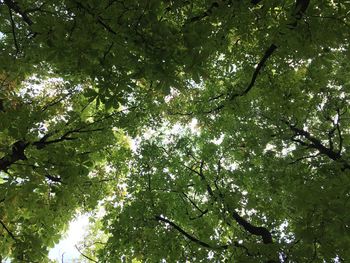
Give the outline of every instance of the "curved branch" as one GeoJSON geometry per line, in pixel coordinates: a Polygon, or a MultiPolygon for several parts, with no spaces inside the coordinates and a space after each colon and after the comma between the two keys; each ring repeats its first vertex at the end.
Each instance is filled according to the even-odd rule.
{"type": "Polygon", "coordinates": [[[189,169],[193,172],[200,176],[201,180],[205,183],[207,190],[208,194],[216,201],[222,202],[220,203],[224,205],[226,211],[231,214],[233,219],[241,226],[252,235],[261,236],[262,239],[264,244],[272,244],[273,242],[272,235],[270,231],[266,228],[264,227],[258,227],[253,225],[246,220],[238,214],[235,210],[228,207],[225,203],[224,196],[221,195],[223,194],[216,195],[209,184],[203,172],[204,163],[201,159],[200,164],[199,172],[185,165],[185,167],[189,169]]]}
{"type": "MultiPolygon", "coordinates": [[[[247,88],[241,93],[232,95],[231,100],[237,97],[246,95],[252,88],[254,85],[259,74],[266,62],[271,56],[275,51],[277,48],[277,44],[276,46],[273,42],[268,49],[265,52],[262,58],[258,64],[253,74],[250,82],[247,88]]],[[[295,17],[295,22],[291,24],[290,25],[290,29],[292,30],[296,28],[298,22],[303,16],[309,5],[310,1],[311,0],[296,0],[295,9],[294,7],[293,14],[294,19],[295,17]]],[[[261,1],[259,0],[252,0],[251,3],[256,4],[257,4],[261,1]]]]}
{"type": "Polygon", "coordinates": [[[246,95],[251,89],[254,85],[259,74],[266,62],[272,55],[277,48],[278,47],[274,44],[271,44],[269,48],[265,51],[264,55],[258,64],[254,72],[251,80],[248,86],[240,95],[241,96],[246,95]]]}
{"type": "Polygon", "coordinates": [[[252,235],[261,236],[264,244],[272,244],[273,242],[272,236],[270,232],[267,228],[263,227],[258,227],[253,225],[246,220],[242,217],[235,211],[231,212],[232,216],[236,222],[252,235]]]}
{"type": "Polygon", "coordinates": [[[159,216],[155,216],[155,220],[160,221],[166,223],[170,225],[190,240],[195,243],[196,243],[201,246],[207,248],[212,249],[216,249],[216,247],[214,247],[205,242],[202,241],[196,238],[188,233],[179,226],[173,222],[163,217],[159,216]]]}
{"type": "Polygon", "coordinates": [[[93,262],[97,263],[99,262],[93,259],[81,252],[77,245],[75,245],[75,247],[80,254],[80,255],[89,260],[93,262]]]}

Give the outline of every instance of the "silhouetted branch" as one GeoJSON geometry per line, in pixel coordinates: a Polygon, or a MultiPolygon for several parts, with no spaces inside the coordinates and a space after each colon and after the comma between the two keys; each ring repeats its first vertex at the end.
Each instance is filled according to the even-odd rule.
{"type": "Polygon", "coordinates": [[[75,247],[80,254],[80,255],[89,260],[93,262],[97,263],[99,262],[95,260],[81,252],[77,245],[75,245],[75,247]]]}
{"type": "Polygon", "coordinates": [[[235,211],[233,210],[231,213],[232,216],[236,222],[252,235],[261,236],[262,239],[264,244],[272,244],[273,242],[272,236],[270,232],[267,228],[263,227],[257,227],[253,225],[246,220],[242,217],[235,211]]]}
{"type": "Polygon", "coordinates": [[[110,33],[114,34],[112,35],[117,35],[117,34],[109,25],[104,22],[102,17],[95,14],[87,7],[85,6],[81,3],[77,1],[73,1],[76,3],[77,7],[82,9],[88,13],[91,16],[96,19],[98,24],[99,24],[104,28],[110,33]]]}
{"type": "Polygon", "coordinates": [[[191,220],[197,219],[202,217],[207,213],[210,211],[207,209],[204,210],[204,211],[189,197],[186,193],[182,192],[182,193],[185,197],[200,213],[200,214],[194,217],[190,217],[190,221],[191,220]]]}
{"type": "Polygon", "coordinates": [[[46,174],[45,177],[52,181],[62,183],[62,181],[60,177],[55,177],[48,174],[46,174]]]}
{"type": "Polygon", "coordinates": [[[12,12],[10,7],[8,7],[9,11],[10,18],[11,24],[12,33],[13,37],[16,50],[16,54],[17,56],[20,52],[19,46],[18,44],[15,30],[16,30],[15,24],[13,18],[12,12]]]}
{"type": "Polygon", "coordinates": [[[253,87],[260,72],[263,67],[268,59],[269,59],[277,48],[278,47],[274,44],[271,44],[269,48],[265,51],[264,55],[258,64],[254,72],[251,80],[248,86],[240,95],[241,96],[246,95],[251,89],[253,87]]]}
{"type": "Polygon", "coordinates": [[[23,21],[27,23],[30,27],[33,23],[32,20],[28,17],[27,13],[23,11],[22,10],[15,1],[9,0],[4,0],[4,3],[11,9],[17,13],[22,17],[23,21]]]}
{"type": "Polygon", "coordinates": [[[48,109],[50,107],[54,106],[63,101],[74,93],[75,92],[71,91],[70,92],[66,94],[60,98],[51,101],[42,108],[42,111],[44,111],[48,109]]]}
{"type": "Polygon", "coordinates": [[[210,196],[216,201],[218,201],[223,204],[226,210],[231,214],[233,219],[241,226],[252,235],[261,236],[262,239],[264,244],[269,244],[273,243],[272,235],[268,229],[264,227],[258,227],[253,225],[246,220],[237,213],[234,209],[228,208],[226,206],[224,198],[221,194],[217,195],[214,193],[205,176],[203,172],[204,165],[204,161],[201,160],[200,163],[199,171],[185,165],[185,167],[189,169],[193,172],[200,176],[201,180],[206,184],[207,191],[210,196]]]}
{"type": "Polygon", "coordinates": [[[298,143],[303,146],[317,150],[320,154],[324,155],[333,160],[339,162],[343,164],[343,170],[348,169],[350,169],[350,164],[342,158],[340,151],[335,151],[331,148],[329,148],[323,145],[320,139],[318,139],[312,135],[311,134],[311,133],[302,129],[296,127],[296,125],[292,125],[288,122],[285,122],[289,127],[295,134],[292,138],[292,140],[298,143]],[[300,139],[294,137],[301,136],[305,138],[309,142],[306,142],[300,139]]]}
{"type": "Polygon", "coordinates": [[[215,2],[214,1],[211,5],[206,11],[199,15],[191,18],[189,21],[190,22],[195,22],[200,20],[211,15],[214,9],[219,7],[219,3],[215,2]]]}
{"type": "Polygon", "coordinates": [[[0,224],[2,225],[5,230],[13,240],[17,242],[17,240],[15,236],[13,234],[7,227],[3,222],[3,221],[0,220],[0,224]]]}
{"type": "Polygon", "coordinates": [[[211,249],[215,249],[216,248],[212,246],[207,243],[200,240],[191,235],[184,230],[179,226],[173,222],[163,217],[159,216],[155,216],[156,221],[157,220],[168,224],[174,228],[179,232],[189,239],[190,240],[195,243],[196,243],[201,246],[211,249]]]}
{"type": "Polygon", "coordinates": [[[26,160],[27,158],[24,152],[29,143],[20,140],[12,144],[12,150],[11,154],[8,154],[1,158],[0,161],[0,171],[7,171],[8,168],[14,163],[20,160],[26,160]]]}
{"type": "Polygon", "coordinates": [[[290,164],[294,164],[302,160],[303,160],[316,157],[320,155],[320,153],[316,153],[318,154],[304,156],[296,159],[289,163],[290,164]]]}

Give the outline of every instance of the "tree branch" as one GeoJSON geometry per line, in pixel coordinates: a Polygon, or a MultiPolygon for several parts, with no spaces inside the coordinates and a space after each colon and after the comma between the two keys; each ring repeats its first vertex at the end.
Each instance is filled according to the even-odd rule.
{"type": "Polygon", "coordinates": [[[10,7],[8,7],[9,11],[10,18],[11,24],[12,33],[13,37],[16,50],[16,54],[17,56],[20,52],[19,46],[17,41],[15,29],[16,29],[15,24],[13,18],[12,11],[10,7]]]}
{"type": "MultiPolygon", "coordinates": [[[[213,2],[208,9],[201,14],[191,18],[190,20],[189,18],[189,22],[195,22],[203,19],[213,14],[214,9],[219,8],[219,2],[213,2]]],[[[251,4],[256,5],[263,0],[251,0],[251,4]]]]}
{"type": "Polygon", "coordinates": [[[241,96],[245,95],[251,90],[254,85],[259,74],[266,62],[272,55],[277,48],[278,47],[274,44],[271,44],[269,48],[265,51],[264,55],[258,64],[254,72],[251,80],[248,86],[240,95],[241,96]]]}
{"type": "Polygon", "coordinates": [[[22,11],[22,9],[18,6],[16,2],[11,0],[4,0],[4,2],[9,8],[13,10],[21,16],[24,22],[26,22],[30,27],[33,23],[33,22],[28,16],[26,12],[22,11]]]}
{"type": "Polygon", "coordinates": [[[74,91],[69,91],[68,93],[63,95],[61,98],[55,99],[51,101],[47,104],[44,106],[43,106],[41,110],[44,112],[45,111],[50,107],[54,106],[63,101],[74,94],[74,91]]]}
{"type": "Polygon", "coordinates": [[[56,139],[50,140],[48,141],[47,139],[56,133],[51,133],[47,134],[44,136],[38,141],[32,143],[32,145],[36,146],[38,148],[36,149],[41,149],[47,146],[47,145],[59,142],[73,140],[75,140],[79,138],[71,137],[67,137],[75,133],[83,133],[99,131],[105,130],[103,128],[99,128],[88,130],[83,130],[83,127],[80,128],[79,128],[65,132],[61,137],[56,139]]]}
{"type": "MultiPolygon", "coordinates": [[[[250,82],[247,88],[241,93],[232,95],[230,100],[232,100],[237,97],[246,95],[252,88],[253,87],[260,72],[268,59],[270,58],[277,48],[277,47],[273,42],[265,52],[264,55],[258,64],[253,74],[250,82]]],[[[293,16],[296,20],[294,23],[290,24],[290,29],[295,29],[297,25],[297,22],[301,19],[308,7],[310,2],[310,0],[296,0],[296,2],[295,7],[293,12],[293,16]]],[[[257,4],[262,0],[252,0],[251,3],[256,4],[257,4]]]]}
{"type": "Polygon", "coordinates": [[[307,143],[299,139],[293,138],[291,139],[294,141],[306,147],[316,149],[319,153],[324,155],[333,160],[334,161],[339,162],[343,164],[343,166],[342,170],[349,169],[350,169],[350,164],[342,158],[342,157],[339,150],[338,151],[334,151],[334,150],[323,145],[321,141],[310,134],[309,132],[302,129],[298,128],[294,125],[292,125],[288,122],[286,122],[286,123],[289,127],[295,134],[295,136],[302,136],[307,139],[310,143],[307,143]]]}
{"type": "Polygon", "coordinates": [[[196,238],[188,233],[179,226],[173,222],[163,217],[159,216],[155,216],[155,218],[158,222],[159,221],[166,223],[170,225],[190,240],[195,243],[203,247],[211,249],[215,249],[218,247],[214,247],[205,242],[202,241],[196,238]]]}
{"type": "Polygon", "coordinates": [[[12,239],[16,242],[17,242],[17,240],[15,236],[13,234],[6,226],[3,222],[3,221],[0,220],[0,223],[12,239]]]}
{"type": "Polygon", "coordinates": [[[263,56],[257,65],[257,66],[254,71],[250,82],[246,89],[243,92],[239,93],[232,94],[230,97],[230,100],[232,100],[236,98],[236,97],[240,97],[246,95],[253,87],[254,86],[258,76],[260,73],[260,72],[266,63],[266,62],[272,55],[277,48],[278,47],[274,44],[271,44],[270,46],[265,52],[263,56]]]}
{"type": "Polygon", "coordinates": [[[297,135],[303,136],[305,138],[312,143],[308,144],[304,143],[309,146],[307,147],[313,148],[317,150],[322,154],[326,155],[327,156],[331,159],[335,161],[339,160],[342,157],[338,153],[326,147],[322,144],[320,140],[312,136],[309,132],[302,129],[297,128],[295,125],[291,125],[289,124],[290,129],[297,135]]]}
{"type": "Polygon", "coordinates": [[[7,171],[10,166],[14,163],[20,160],[25,160],[27,159],[24,152],[26,148],[29,144],[30,143],[26,142],[20,140],[12,144],[12,150],[11,154],[6,155],[0,159],[0,170],[7,171]]]}
{"type": "Polygon", "coordinates": [[[294,164],[300,161],[307,159],[316,157],[320,155],[320,153],[318,153],[313,155],[311,154],[312,155],[303,156],[294,160],[288,164],[294,164]]]}
{"type": "Polygon", "coordinates": [[[46,174],[45,177],[52,181],[62,183],[62,181],[60,177],[50,176],[52,175],[46,174]]]}
{"type": "Polygon", "coordinates": [[[99,24],[107,30],[108,32],[114,34],[112,35],[117,35],[117,34],[109,25],[104,22],[102,17],[100,16],[96,16],[90,9],[86,7],[81,3],[77,1],[73,1],[76,3],[77,7],[82,9],[84,10],[90,15],[95,18],[96,18],[98,24],[99,24]]]}
{"type": "Polygon", "coordinates": [[[241,226],[252,235],[261,236],[262,239],[264,244],[272,244],[273,242],[272,236],[270,232],[267,228],[263,227],[258,227],[253,225],[246,220],[238,214],[235,210],[236,209],[227,208],[227,206],[225,203],[224,196],[221,195],[223,194],[215,195],[215,194],[212,189],[203,173],[204,161],[200,160],[200,165],[199,172],[187,166],[185,166],[193,172],[199,175],[204,183],[206,184],[208,194],[216,201],[220,201],[223,205],[226,211],[230,213],[231,214],[233,219],[241,226]]]}
{"type": "Polygon", "coordinates": [[[231,213],[232,216],[236,222],[252,235],[261,236],[264,244],[272,244],[273,242],[272,236],[270,232],[267,228],[263,227],[257,227],[253,225],[246,220],[242,217],[235,211],[233,210],[231,213]]]}
{"type": "Polygon", "coordinates": [[[309,6],[310,0],[296,0],[295,7],[292,14],[295,20],[293,23],[288,24],[289,28],[289,29],[293,30],[297,27],[298,21],[300,21],[308,7],[309,6]]]}
{"type": "Polygon", "coordinates": [[[213,2],[209,8],[204,12],[201,14],[191,18],[189,21],[190,23],[195,22],[200,20],[211,15],[214,9],[219,7],[219,3],[215,2],[213,2]]]}
{"type": "Polygon", "coordinates": [[[206,209],[203,211],[189,196],[184,192],[181,193],[185,196],[185,197],[200,213],[200,214],[194,217],[190,217],[190,220],[193,220],[198,219],[202,217],[207,213],[210,211],[207,209],[206,209]]]}
{"type": "Polygon", "coordinates": [[[75,245],[75,247],[80,254],[80,255],[89,260],[93,262],[97,263],[99,262],[95,260],[81,252],[77,245],[75,245]]]}
{"type": "Polygon", "coordinates": [[[310,2],[310,0],[296,0],[296,2],[294,12],[294,17],[298,20],[300,20],[304,14],[308,7],[310,2]]]}

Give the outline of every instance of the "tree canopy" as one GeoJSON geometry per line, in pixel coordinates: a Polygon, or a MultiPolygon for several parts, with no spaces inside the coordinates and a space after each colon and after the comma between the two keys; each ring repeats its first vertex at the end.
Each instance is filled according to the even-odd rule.
{"type": "Polygon", "coordinates": [[[49,262],[48,252],[59,240],[77,213],[90,213],[93,221],[81,247],[82,258],[94,262],[345,262],[350,260],[350,137],[349,113],[350,83],[350,2],[338,0],[294,0],[276,1],[254,0],[127,0],[37,0],[1,0],[0,8],[0,260],[9,259],[13,262],[49,262]]]}

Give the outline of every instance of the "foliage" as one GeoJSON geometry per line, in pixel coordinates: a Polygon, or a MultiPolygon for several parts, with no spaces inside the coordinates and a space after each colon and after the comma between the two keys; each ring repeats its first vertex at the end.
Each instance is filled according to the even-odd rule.
{"type": "Polygon", "coordinates": [[[104,1],[23,1],[4,0],[0,4],[0,79],[1,83],[0,106],[0,256],[19,262],[46,262],[48,249],[58,241],[77,211],[104,211],[102,218],[96,219],[80,249],[83,258],[98,262],[186,262],[347,262],[350,258],[348,247],[350,241],[349,218],[349,151],[350,130],[348,126],[349,82],[349,20],[350,4],[346,1],[263,1],[164,1],[158,0],[104,1]]]}

